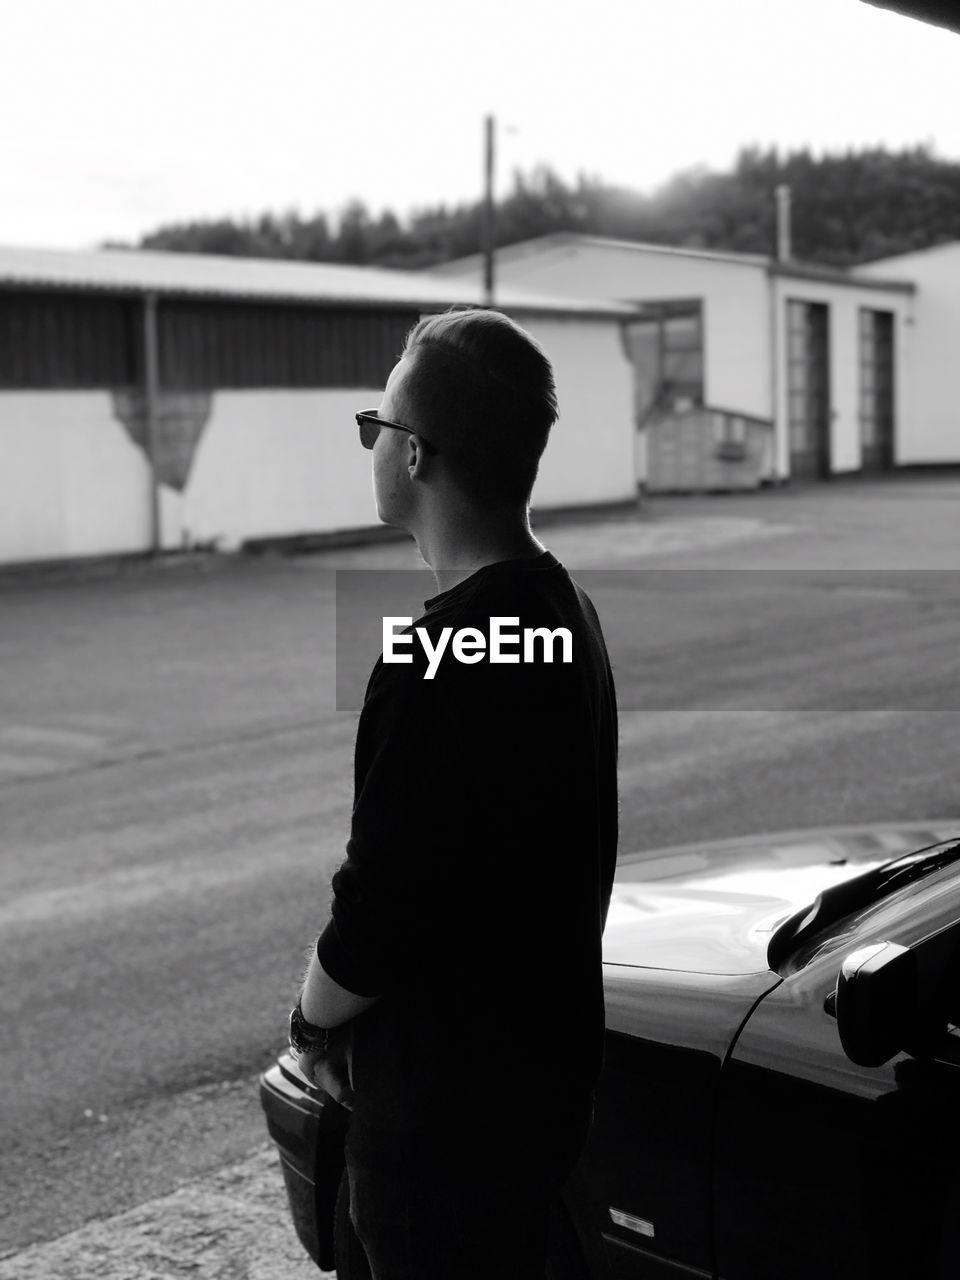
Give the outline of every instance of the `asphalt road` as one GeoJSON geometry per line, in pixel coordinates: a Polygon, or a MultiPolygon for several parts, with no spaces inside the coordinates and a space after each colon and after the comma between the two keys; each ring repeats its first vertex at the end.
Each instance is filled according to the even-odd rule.
{"type": "MultiPolygon", "coordinates": [[[[0,1256],[163,1193],[264,1143],[254,1078],[280,1046],[306,948],[326,920],[330,878],[342,857],[351,801],[354,711],[335,706],[334,565],[415,565],[409,547],[392,547],[284,560],[216,562],[70,578],[0,581],[0,1016],[0,1134],[0,1256]]],[[[960,576],[960,482],[942,480],[708,500],[658,500],[636,522],[542,527],[540,533],[592,594],[607,632],[621,700],[622,851],[817,824],[930,819],[960,815],[960,576]]],[[[341,660],[369,666],[375,656],[354,644],[341,660]]],[[[435,592],[426,574],[412,580],[420,599],[435,592]]]]}

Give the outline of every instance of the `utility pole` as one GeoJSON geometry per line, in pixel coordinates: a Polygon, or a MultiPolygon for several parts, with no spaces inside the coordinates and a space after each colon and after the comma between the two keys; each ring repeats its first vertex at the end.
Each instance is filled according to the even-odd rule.
{"type": "Polygon", "coordinates": [[[485,119],[484,196],[481,224],[481,247],[484,267],[483,286],[484,306],[491,308],[494,304],[494,204],[493,189],[494,167],[494,117],[488,114],[485,119]]]}
{"type": "Polygon", "coordinates": [[[776,214],[777,248],[776,257],[778,261],[787,262],[792,256],[791,229],[791,187],[787,184],[778,184],[775,189],[777,216],[776,214]]]}
{"type": "Polygon", "coordinates": [[[144,448],[149,470],[150,500],[150,533],[151,554],[155,556],[162,552],[162,537],[159,481],[157,463],[157,447],[159,404],[159,379],[157,297],[155,293],[147,292],[143,299],[143,344],[144,448]]]}

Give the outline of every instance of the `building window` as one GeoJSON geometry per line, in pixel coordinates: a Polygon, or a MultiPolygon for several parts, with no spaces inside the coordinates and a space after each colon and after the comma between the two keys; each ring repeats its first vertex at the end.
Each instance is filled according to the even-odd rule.
{"type": "Polygon", "coordinates": [[[662,361],[661,365],[662,385],[662,395],[668,401],[682,399],[701,405],[704,397],[702,320],[699,307],[695,313],[684,315],[663,316],[661,323],[662,361]]]}
{"type": "Polygon", "coordinates": [[[700,299],[671,300],[637,302],[641,315],[627,324],[627,345],[635,370],[635,409],[638,423],[654,409],[675,410],[704,404],[704,347],[702,303],[700,299]]]}

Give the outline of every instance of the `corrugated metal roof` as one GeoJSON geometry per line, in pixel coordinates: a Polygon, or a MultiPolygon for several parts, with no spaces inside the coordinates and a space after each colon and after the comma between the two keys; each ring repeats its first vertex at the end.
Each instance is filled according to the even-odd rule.
{"type": "MultiPolygon", "coordinates": [[[[856,276],[847,269],[797,261],[780,262],[771,255],[702,249],[563,232],[545,235],[497,249],[496,261],[507,263],[519,262],[525,258],[572,250],[583,247],[656,254],[665,257],[682,257],[761,268],[773,274],[878,289],[889,289],[905,292],[915,292],[916,287],[911,281],[867,279],[856,276]]],[[[430,268],[433,274],[451,279],[462,276],[467,280],[481,269],[482,255],[475,254],[430,268]]]]}
{"type": "MultiPolygon", "coordinates": [[[[45,287],[88,290],[312,302],[359,306],[408,306],[426,310],[482,303],[481,283],[463,279],[442,280],[429,273],[353,266],[167,252],[111,249],[84,251],[0,247],[0,287],[45,287]]],[[[634,308],[604,299],[571,299],[510,288],[496,290],[496,306],[522,312],[610,316],[632,315],[634,308]]]]}

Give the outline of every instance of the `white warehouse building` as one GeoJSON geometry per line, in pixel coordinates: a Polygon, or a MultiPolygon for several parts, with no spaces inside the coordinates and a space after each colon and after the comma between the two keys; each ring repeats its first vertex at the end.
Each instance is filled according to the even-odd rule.
{"type": "MultiPolygon", "coordinates": [[[[480,302],[480,289],[465,280],[442,280],[428,273],[156,252],[0,250],[0,564],[133,554],[209,545],[228,548],[281,539],[354,537],[361,531],[380,531],[371,488],[369,456],[359,447],[354,412],[376,405],[409,328],[424,314],[480,302]]],[[[560,410],[533,492],[533,510],[636,503],[635,440],[632,419],[632,375],[621,328],[634,312],[628,305],[504,289],[497,304],[542,343],[554,365],[560,410]]]]}
{"type": "MultiPolygon", "coordinates": [[[[960,436],[924,410],[917,397],[915,312],[918,302],[913,255],[853,272],[758,255],[682,248],[559,232],[496,251],[496,279],[502,287],[629,302],[639,309],[629,328],[628,345],[634,366],[639,478],[649,490],[750,488],[764,483],[888,469],[910,463],[960,461],[960,436]]],[[[434,274],[479,279],[483,261],[476,255],[434,268],[434,274]]],[[[923,322],[923,342],[940,313],[923,322]]]]}
{"type": "Polygon", "coordinates": [[[954,463],[960,461],[960,383],[956,369],[960,347],[960,241],[951,241],[927,249],[878,260],[853,269],[858,278],[869,279],[891,275],[912,280],[917,286],[912,325],[906,345],[903,373],[907,408],[899,461],[920,464],[954,463]]]}

